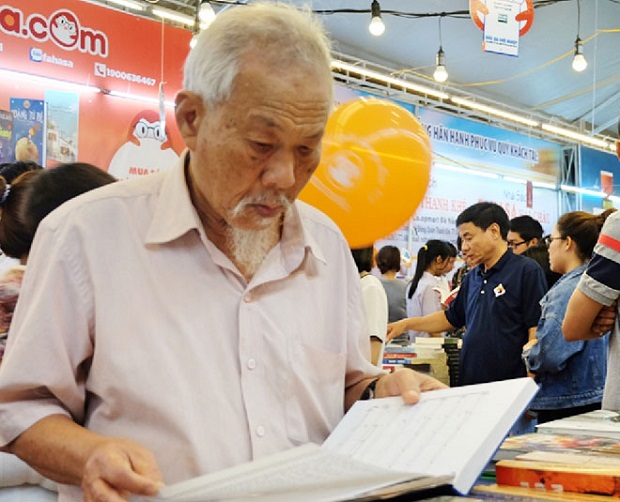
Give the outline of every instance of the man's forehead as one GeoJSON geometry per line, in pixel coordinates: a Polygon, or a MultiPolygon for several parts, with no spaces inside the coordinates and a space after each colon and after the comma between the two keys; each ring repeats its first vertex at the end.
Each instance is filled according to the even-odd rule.
{"type": "Polygon", "coordinates": [[[482,229],[471,222],[465,222],[467,223],[463,223],[457,227],[459,232],[459,235],[462,237],[468,234],[473,235],[484,231],[482,229]]]}

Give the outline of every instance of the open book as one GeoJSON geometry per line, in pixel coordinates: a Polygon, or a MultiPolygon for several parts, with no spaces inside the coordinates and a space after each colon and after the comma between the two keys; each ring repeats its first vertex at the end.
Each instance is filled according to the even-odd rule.
{"type": "Polygon", "coordinates": [[[164,487],[153,500],[200,501],[227,500],[321,502],[348,500],[370,500],[450,484],[460,495],[468,492],[510,429],[537,391],[537,386],[530,377],[511,380],[447,389],[424,393],[419,403],[413,406],[404,405],[400,397],[360,401],[353,406],[322,446],[308,444],[245,464],[164,487]]]}
{"type": "Polygon", "coordinates": [[[460,285],[451,290],[445,289],[438,286],[431,288],[438,293],[440,298],[440,302],[443,307],[447,308],[457,295],[460,288],[460,285]]]}

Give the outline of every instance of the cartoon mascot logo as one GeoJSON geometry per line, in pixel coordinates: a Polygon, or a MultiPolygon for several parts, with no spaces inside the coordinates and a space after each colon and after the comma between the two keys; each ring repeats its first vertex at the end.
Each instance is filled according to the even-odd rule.
{"type": "Polygon", "coordinates": [[[50,20],[50,36],[58,45],[67,49],[73,47],[77,44],[78,40],[79,23],[76,17],[69,11],[59,11],[54,14],[50,20]]]}
{"type": "Polygon", "coordinates": [[[128,133],[127,142],[120,147],[114,155],[109,165],[108,172],[119,179],[129,178],[147,174],[170,168],[176,164],[178,157],[169,140],[169,132],[167,128],[162,129],[158,113],[151,110],[142,110],[132,120],[128,133]]]}

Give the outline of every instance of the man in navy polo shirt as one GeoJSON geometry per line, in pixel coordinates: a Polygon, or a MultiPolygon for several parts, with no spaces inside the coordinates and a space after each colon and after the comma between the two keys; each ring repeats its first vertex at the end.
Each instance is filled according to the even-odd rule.
{"type": "Polygon", "coordinates": [[[408,329],[417,331],[436,332],[466,326],[462,349],[458,384],[464,385],[502,380],[526,376],[526,370],[521,358],[522,347],[534,334],[541,312],[539,302],[547,289],[543,271],[535,261],[515,254],[508,247],[506,240],[510,222],[505,211],[497,203],[481,202],[468,207],[458,217],[456,222],[462,242],[462,254],[479,264],[466,275],[457,296],[446,311],[440,311],[424,317],[404,319],[388,325],[388,340],[408,329]]]}

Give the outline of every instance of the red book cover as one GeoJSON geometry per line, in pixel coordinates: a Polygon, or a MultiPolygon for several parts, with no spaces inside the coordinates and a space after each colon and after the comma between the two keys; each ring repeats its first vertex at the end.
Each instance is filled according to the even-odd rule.
{"type": "Polygon", "coordinates": [[[517,460],[502,460],[496,464],[496,479],[498,485],[504,485],[542,489],[555,492],[585,493],[620,497],[620,468],[612,467],[601,465],[591,465],[585,466],[569,464],[558,464],[517,460]]]}

